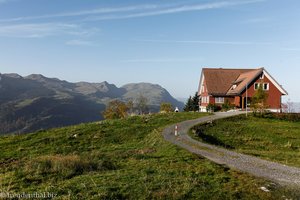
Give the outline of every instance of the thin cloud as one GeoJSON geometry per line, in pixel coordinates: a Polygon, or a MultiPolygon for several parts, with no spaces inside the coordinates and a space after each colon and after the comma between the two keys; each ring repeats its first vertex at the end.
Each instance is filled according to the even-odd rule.
{"type": "Polygon", "coordinates": [[[204,44],[221,45],[272,45],[272,43],[264,42],[258,42],[234,41],[221,41],[203,40],[135,40],[133,41],[141,42],[158,43],[167,43],[184,44],[204,44]]]}
{"type": "Polygon", "coordinates": [[[47,19],[57,18],[80,17],[85,16],[84,21],[112,20],[113,19],[125,19],[152,16],[171,14],[186,12],[206,10],[223,8],[236,6],[240,5],[251,4],[266,1],[264,0],[258,0],[230,1],[222,1],[209,3],[191,4],[165,4],[139,5],[119,7],[103,8],[94,9],[71,12],[58,13],[45,15],[35,16],[27,16],[5,19],[1,19],[0,22],[12,22],[28,20],[47,19]]]}
{"type": "Polygon", "coordinates": [[[41,38],[49,36],[64,35],[70,35],[83,37],[84,36],[88,36],[92,34],[98,30],[94,29],[83,29],[81,26],[73,24],[53,23],[41,23],[39,24],[24,24],[8,25],[4,25],[0,26],[0,36],[5,37],[9,37],[30,38],[41,38]]]}
{"type": "Polygon", "coordinates": [[[250,0],[246,1],[226,1],[210,3],[198,4],[188,5],[184,5],[173,7],[166,8],[162,9],[158,9],[153,11],[147,12],[143,12],[131,14],[123,15],[116,15],[98,16],[94,16],[86,18],[84,21],[92,21],[103,20],[120,19],[124,19],[135,18],[153,16],[171,14],[186,12],[197,11],[215,9],[230,7],[239,5],[250,4],[254,3],[263,2],[265,0],[250,0]]]}
{"type": "Polygon", "coordinates": [[[44,15],[37,16],[17,17],[16,18],[4,19],[0,20],[0,22],[8,22],[21,21],[28,20],[47,19],[55,18],[68,17],[75,17],[91,15],[95,15],[113,13],[118,13],[134,11],[138,11],[157,8],[157,5],[140,5],[136,6],[119,7],[115,8],[100,8],[96,9],[86,10],[71,12],[60,13],[44,15]]]}

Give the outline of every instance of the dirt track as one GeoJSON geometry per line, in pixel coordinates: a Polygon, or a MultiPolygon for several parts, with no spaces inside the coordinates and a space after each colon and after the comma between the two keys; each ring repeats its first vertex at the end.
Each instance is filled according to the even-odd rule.
{"type": "Polygon", "coordinates": [[[242,114],[241,112],[229,112],[227,113],[217,113],[217,114],[193,120],[186,121],[176,124],[170,126],[164,129],[163,135],[166,140],[171,142],[181,147],[186,149],[191,152],[202,156],[216,163],[220,164],[224,164],[231,168],[251,174],[258,177],[262,177],[267,179],[278,183],[282,185],[286,185],[300,187],[300,168],[292,167],[277,163],[268,161],[255,157],[238,153],[222,148],[212,145],[200,142],[193,139],[187,134],[190,128],[197,124],[207,122],[218,119],[232,116],[242,114]],[[177,125],[179,134],[176,137],[174,133],[175,125],[177,125]]]}

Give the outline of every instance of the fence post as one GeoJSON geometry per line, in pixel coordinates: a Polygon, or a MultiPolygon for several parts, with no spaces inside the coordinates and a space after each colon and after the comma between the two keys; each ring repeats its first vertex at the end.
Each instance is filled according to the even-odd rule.
{"type": "Polygon", "coordinates": [[[178,125],[175,125],[175,136],[179,135],[178,134],[178,125]]]}

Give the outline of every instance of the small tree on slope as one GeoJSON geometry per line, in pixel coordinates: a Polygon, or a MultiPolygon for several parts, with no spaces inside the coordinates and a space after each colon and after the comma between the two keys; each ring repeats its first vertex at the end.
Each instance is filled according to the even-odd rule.
{"type": "Polygon", "coordinates": [[[114,119],[125,118],[127,115],[128,108],[126,104],[123,102],[118,100],[114,100],[110,102],[106,109],[103,113],[104,118],[107,119],[114,119]]]}
{"type": "Polygon", "coordinates": [[[259,84],[259,86],[255,93],[254,94],[252,98],[252,103],[255,115],[256,115],[258,111],[262,117],[265,111],[268,107],[267,102],[268,94],[263,88],[263,84],[259,84]]]}

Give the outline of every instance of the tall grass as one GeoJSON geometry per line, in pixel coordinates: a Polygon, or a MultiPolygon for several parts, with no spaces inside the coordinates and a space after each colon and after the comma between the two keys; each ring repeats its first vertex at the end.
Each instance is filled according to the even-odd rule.
{"type": "Polygon", "coordinates": [[[90,172],[97,171],[110,170],[114,170],[118,167],[108,158],[100,158],[96,159],[95,157],[85,157],[77,155],[48,155],[46,156],[41,156],[34,159],[30,162],[26,163],[26,165],[24,169],[27,174],[33,175],[39,175],[45,177],[50,177],[54,174],[62,179],[66,179],[71,178],[75,176],[90,172]]]}

